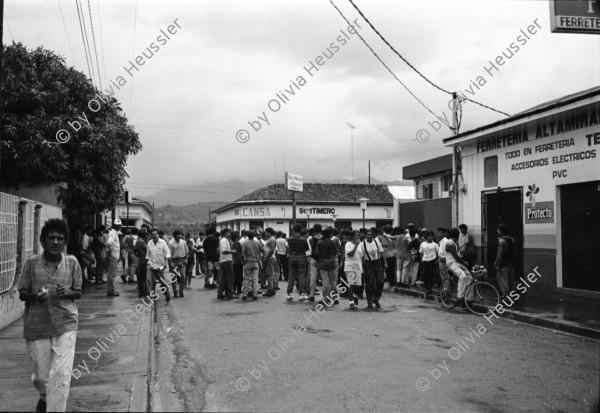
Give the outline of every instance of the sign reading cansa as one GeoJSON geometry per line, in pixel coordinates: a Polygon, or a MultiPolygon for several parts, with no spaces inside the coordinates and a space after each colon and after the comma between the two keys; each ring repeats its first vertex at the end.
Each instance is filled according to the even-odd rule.
{"type": "Polygon", "coordinates": [[[525,224],[548,223],[554,223],[554,201],[548,201],[546,202],[536,202],[534,207],[534,203],[525,203],[525,224]]]}

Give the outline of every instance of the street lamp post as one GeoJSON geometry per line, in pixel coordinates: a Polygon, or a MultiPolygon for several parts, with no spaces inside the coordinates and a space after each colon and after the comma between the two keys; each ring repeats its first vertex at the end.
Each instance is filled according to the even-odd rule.
{"type": "Polygon", "coordinates": [[[307,229],[311,228],[310,227],[310,214],[306,214],[307,216],[307,229]]]}
{"type": "Polygon", "coordinates": [[[336,226],[336,219],[338,215],[334,214],[332,214],[333,224],[334,229],[336,226]]]}
{"type": "Polygon", "coordinates": [[[365,214],[367,207],[367,202],[370,200],[366,198],[362,198],[358,200],[360,204],[360,207],[362,211],[362,227],[365,228],[365,214]]]}

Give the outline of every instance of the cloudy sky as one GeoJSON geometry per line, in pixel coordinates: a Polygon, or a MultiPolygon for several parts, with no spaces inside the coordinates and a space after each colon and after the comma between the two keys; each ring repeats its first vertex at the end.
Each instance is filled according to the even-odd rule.
{"type": "MultiPolygon", "coordinates": [[[[435,131],[434,117],[393,77],[356,35],[348,32],[348,25],[328,0],[181,1],[89,0],[97,49],[94,54],[93,38],[89,39],[93,55],[92,66],[105,90],[122,75],[126,83],[114,92],[140,137],[144,150],[128,162],[129,188],[140,197],[160,188],[181,188],[193,184],[197,190],[216,190],[200,186],[230,179],[283,181],[284,169],[307,177],[310,182],[367,176],[367,162],[371,159],[373,176],[382,180],[402,179],[402,166],[449,153],[441,142],[452,133],[445,126],[435,131]],[[153,44],[159,48],[131,77],[123,68],[153,44]],[[181,28],[163,44],[156,38],[176,20],[181,28]],[[244,144],[235,139],[240,128],[249,131],[249,140],[244,144]],[[420,129],[430,139],[424,144],[415,138],[420,129]]],[[[357,6],[397,51],[432,82],[449,91],[459,91],[473,99],[511,115],[548,100],[600,85],[600,36],[581,34],[551,34],[547,1],[355,0],[357,6]],[[489,75],[485,69],[513,43],[520,49],[489,75]],[[516,38],[536,22],[541,28],[522,45],[516,38]]],[[[5,1],[4,42],[18,41],[30,48],[43,46],[65,57],[67,64],[88,73],[76,2],[71,0],[5,1]]],[[[449,96],[426,82],[384,44],[347,0],[332,0],[350,22],[356,20],[358,32],[402,82],[438,116],[450,119],[449,96]]],[[[503,115],[467,102],[463,107],[461,132],[501,119],[503,115]]],[[[91,37],[88,0],[80,0],[91,37]]]]}

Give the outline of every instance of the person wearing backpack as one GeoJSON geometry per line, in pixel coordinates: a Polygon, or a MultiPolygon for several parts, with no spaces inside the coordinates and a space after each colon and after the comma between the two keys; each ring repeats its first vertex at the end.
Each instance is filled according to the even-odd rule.
{"type": "Polygon", "coordinates": [[[362,241],[364,256],[363,261],[364,281],[368,308],[373,308],[374,304],[377,308],[381,308],[379,301],[382,295],[384,282],[384,270],[387,264],[383,255],[384,250],[380,243],[374,237],[374,231],[370,228],[366,234],[366,239],[362,241]]]}
{"type": "Polygon", "coordinates": [[[506,297],[515,287],[514,273],[515,255],[515,240],[509,234],[509,227],[505,224],[502,223],[497,226],[498,244],[497,257],[494,266],[496,268],[499,288],[500,288],[502,297],[506,297]]]}

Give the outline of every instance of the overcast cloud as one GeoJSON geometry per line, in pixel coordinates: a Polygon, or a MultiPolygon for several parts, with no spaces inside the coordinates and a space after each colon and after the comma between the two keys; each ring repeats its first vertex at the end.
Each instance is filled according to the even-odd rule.
{"type": "MultiPolygon", "coordinates": [[[[372,160],[372,175],[381,180],[402,179],[402,166],[450,152],[440,142],[451,134],[447,127],[435,132],[427,122],[434,119],[387,71],[355,34],[343,46],[335,40],[348,26],[328,1],[137,1],[125,1],[101,1],[91,0],[90,4],[95,23],[100,15],[102,34],[98,23],[94,27],[98,49],[102,38],[104,55],[98,50],[103,86],[125,73],[123,66],[147,48],[176,18],[182,28],[115,93],[145,147],[141,153],[128,161],[129,185],[135,195],[149,194],[149,186],[196,185],[234,178],[245,180],[282,179],[284,168],[314,181],[351,178],[350,123],[354,125],[354,176],[366,176],[367,160],[372,160]],[[341,48],[311,76],[303,69],[333,43],[341,48]],[[268,110],[268,102],[287,87],[296,93],[276,112],[268,110]],[[270,124],[255,132],[249,124],[265,111],[270,124]],[[250,140],[242,145],[234,137],[239,128],[250,131],[250,140]],[[431,133],[430,141],[419,144],[414,135],[421,128],[431,133]],[[307,83],[299,87],[297,77],[302,76],[307,83]]],[[[600,35],[551,34],[547,1],[428,1],[356,0],[356,4],[396,49],[429,79],[450,91],[460,91],[489,106],[513,114],[543,102],[600,84],[600,35]],[[541,27],[492,77],[483,69],[500,54],[535,20],[541,27]],[[472,96],[464,91],[481,75],[487,82],[472,96]]],[[[42,45],[65,57],[68,64],[87,74],[87,68],[75,2],[60,0],[73,53],[70,49],[57,0],[5,2],[4,42],[18,41],[31,48],[42,45]]],[[[351,22],[358,18],[359,32],[395,73],[433,112],[450,117],[449,97],[421,79],[380,40],[347,0],[334,1],[351,22]]],[[[467,102],[463,109],[461,132],[500,119],[502,115],[467,102]]]]}

